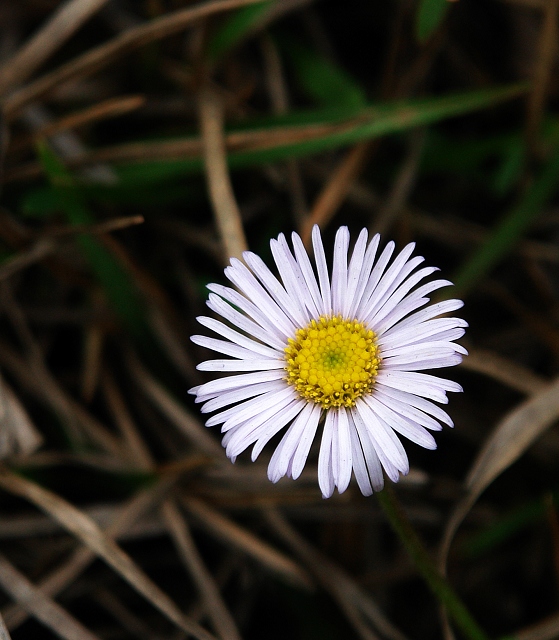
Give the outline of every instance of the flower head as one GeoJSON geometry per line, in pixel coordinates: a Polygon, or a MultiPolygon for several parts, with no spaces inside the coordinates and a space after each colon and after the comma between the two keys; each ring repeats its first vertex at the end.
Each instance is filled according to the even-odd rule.
{"type": "Polygon", "coordinates": [[[347,227],[341,227],[336,234],[331,279],[319,230],[316,226],[312,234],[316,273],[297,233],[292,234],[293,252],[282,234],[270,244],[281,282],[255,253],[243,253],[246,265],[234,258],[224,273],[238,290],[211,283],[208,306],[229,324],[204,316],[197,320],[224,339],[193,335],[193,342],[232,358],[206,361],[197,366],[200,370],[232,373],[192,389],[204,413],[220,410],[207,421],[207,426],[222,424],[223,445],[232,461],[251,444],[253,461],[276,434],[287,428],[270,461],[267,476],[276,483],[284,474],[295,479],[301,474],[319,425],[323,421],[318,463],[318,482],[324,497],[330,497],[336,486],[341,494],[349,486],[352,470],[363,494],[368,495],[383,488],[383,470],[394,483],[409,470],[408,459],[398,434],[430,450],[437,447],[430,431],[442,430],[441,423],[453,426],[450,417],[433,402],[448,403],[446,391],[461,391],[459,384],[420,371],[459,364],[466,350],[453,342],[462,336],[467,323],[459,318],[438,317],[463,307],[461,300],[449,300],[425,307],[430,293],[451,283],[445,279],[418,284],[438,269],[430,267],[418,268],[424,258],[412,256],[415,244],[409,244],[391,261],[395,246],[391,241],[377,257],[380,237],[377,233],[367,245],[368,231],[362,230],[348,262],[350,236],[347,227]]]}

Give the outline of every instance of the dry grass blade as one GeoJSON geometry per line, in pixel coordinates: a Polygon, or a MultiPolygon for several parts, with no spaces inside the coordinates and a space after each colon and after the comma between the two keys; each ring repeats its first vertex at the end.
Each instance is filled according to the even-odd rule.
{"type": "Polygon", "coordinates": [[[198,101],[206,179],[213,210],[223,247],[225,258],[234,257],[242,260],[242,253],[247,249],[247,245],[239,209],[234,194],[228,170],[224,131],[224,117],[222,101],[214,90],[207,83],[199,90],[198,101]]]}
{"type": "Polygon", "coordinates": [[[0,484],[5,490],[28,500],[44,511],[104,560],[127,582],[156,608],[181,629],[199,640],[215,640],[214,636],[183,614],[172,600],[152,582],[149,578],[115,542],[109,537],[84,513],[54,493],[28,480],[14,474],[4,469],[0,474],[0,484]]]}
{"type": "Polygon", "coordinates": [[[360,588],[352,579],[304,540],[278,511],[270,508],[265,510],[264,514],[274,533],[278,535],[308,567],[311,572],[336,601],[359,637],[368,640],[377,640],[378,637],[363,620],[364,615],[372,621],[378,631],[385,637],[391,640],[405,640],[405,636],[389,622],[377,606],[360,588]],[[364,602],[368,602],[365,612],[364,602]]]}
{"type": "Polygon", "coordinates": [[[106,66],[119,57],[141,46],[164,38],[179,32],[195,22],[214,14],[251,4],[259,3],[263,0],[216,0],[170,13],[148,23],[132,28],[105,44],[90,50],[6,98],[4,105],[4,111],[7,117],[13,117],[17,111],[56,87],[57,88],[67,81],[78,77],[82,78],[106,66]]]}
{"type": "Polygon", "coordinates": [[[559,615],[555,615],[551,617],[527,628],[514,633],[513,637],[517,640],[556,640],[559,636],[559,615]]]}
{"type": "Polygon", "coordinates": [[[6,343],[0,341],[0,360],[5,368],[25,387],[51,407],[68,425],[72,425],[86,433],[92,441],[99,445],[102,449],[119,459],[126,459],[121,443],[100,423],[64,391],[43,364],[35,361],[28,363],[6,343]]]}
{"type": "Polygon", "coordinates": [[[134,356],[129,355],[129,369],[131,374],[148,398],[171,423],[190,441],[202,452],[212,457],[222,458],[222,450],[219,444],[206,432],[200,422],[196,419],[165,390],[163,386],[154,379],[134,356]]]}
{"type": "MultiPolygon", "coordinates": [[[[169,474],[162,477],[154,486],[141,491],[124,504],[107,528],[105,532],[110,538],[118,538],[128,531],[139,519],[163,497],[175,483],[179,476],[175,474],[169,474]]],[[[53,597],[79,576],[96,557],[94,552],[89,547],[80,547],[61,565],[52,571],[38,586],[43,594],[53,597]]],[[[5,616],[6,623],[10,629],[14,629],[26,620],[26,613],[16,605],[7,609],[5,616]]]]}
{"type": "Polygon", "coordinates": [[[219,590],[211,574],[206,567],[197,549],[187,524],[173,500],[167,499],[162,507],[162,515],[176,546],[178,552],[188,572],[194,581],[204,601],[206,613],[211,620],[215,629],[223,640],[240,640],[241,638],[234,619],[224,603],[219,590]]]}
{"type": "Polygon", "coordinates": [[[544,111],[545,100],[554,63],[557,49],[557,21],[559,13],[559,0],[549,0],[545,5],[544,18],[539,45],[539,49],[533,81],[533,88],[528,101],[526,131],[526,137],[529,145],[534,149],[544,111]]]}
{"type": "Polygon", "coordinates": [[[363,169],[371,153],[374,143],[364,142],[354,146],[337,168],[319,195],[302,230],[302,238],[305,246],[309,247],[312,229],[315,224],[319,225],[321,228],[325,227],[332,218],[345,199],[351,187],[363,169]]]}
{"type": "Polygon", "coordinates": [[[519,458],[528,448],[559,416],[559,378],[535,395],[519,405],[507,415],[495,428],[474,462],[466,480],[466,495],[457,505],[445,529],[439,558],[440,568],[444,571],[451,542],[458,527],[479,496],[497,476],[519,458]]]}
{"type": "Polygon", "coordinates": [[[87,629],[64,609],[39,590],[35,588],[33,584],[0,554],[0,584],[5,591],[23,607],[61,638],[68,640],[99,640],[99,637],[87,629]]]}
{"type": "Polygon", "coordinates": [[[145,96],[136,95],[113,98],[97,103],[76,113],[72,113],[57,120],[47,124],[35,132],[35,137],[43,136],[47,137],[65,130],[75,128],[128,113],[141,107],[145,102],[145,96]]]}
{"type": "Polygon", "coordinates": [[[307,589],[313,589],[313,583],[309,575],[292,560],[269,545],[250,532],[243,528],[203,502],[195,498],[186,497],[181,501],[191,514],[195,516],[204,527],[224,542],[246,553],[258,561],[265,567],[283,578],[293,585],[307,589]]]}
{"type": "Polygon", "coordinates": [[[10,635],[4,623],[2,616],[0,614],[0,640],[11,640],[10,635]]]}
{"type": "Polygon", "coordinates": [[[0,379],[0,459],[7,458],[15,454],[29,455],[42,444],[43,438],[36,429],[23,406],[13,391],[1,377],[0,379]]]}
{"type": "Polygon", "coordinates": [[[105,4],[108,0],[69,0],[59,6],[50,19],[31,40],[16,53],[14,57],[7,61],[0,70],[0,94],[4,94],[8,90],[17,84],[21,84],[89,18],[105,4]]]}
{"type": "Polygon", "coordinates": [[[463,361],[461,366],[466,369],[488,376],[502,383],[511,388],[528,395],[532,395],[540,392],[547,386],[548,381],[534,373],[530,370],[518,364],[491,351],[482,349],[469,349],[469,354],[463,361]]]}

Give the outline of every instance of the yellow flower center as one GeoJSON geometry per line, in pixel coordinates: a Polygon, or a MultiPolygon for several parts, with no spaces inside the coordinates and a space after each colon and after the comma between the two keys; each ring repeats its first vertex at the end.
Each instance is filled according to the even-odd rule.
{"type": "Polygon", "coordinates": [[[312,320],[308,326],[297,330],[295,338],[289,340],[285,351],[287,382],[293,385],[302,398],[318,403],[324,408],[344,406],[349,407],[354,406],[358,398],[372,390],[381,360],[374,332],[356,320],[345,320],[340,315],[312,320]]]}

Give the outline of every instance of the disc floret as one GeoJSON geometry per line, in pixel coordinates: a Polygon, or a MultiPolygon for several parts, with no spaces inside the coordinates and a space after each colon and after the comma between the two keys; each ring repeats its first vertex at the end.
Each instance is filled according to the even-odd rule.
{"type": "Polygon", "coordinates": [[[302,398],[320,404],[324,409],[341,406],[350,407],[354,406],[358,398],[372,390],[381,360],[374,332],[358,321],[345,319],[340,316],[322,316],[317,320],[313,320],[304,328],[298,329],[294,338],[289,339],[285,352],[287,383],[292,384],[302,398]]]}

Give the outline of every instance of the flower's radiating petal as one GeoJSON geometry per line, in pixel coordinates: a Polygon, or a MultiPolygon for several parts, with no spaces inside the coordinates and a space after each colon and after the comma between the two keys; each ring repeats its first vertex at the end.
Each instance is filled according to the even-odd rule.
{"type": "Polygon", "coordinates": [[[334,246],[334,255],[332,273],[332,313],[335,315],[342,315],[345,304],[347,291],[347,258],[349,243],[349,231],[347,227],[340,227],[336,234],[334,246]]]}
{"type": "Polygon", "coordinates": [[[211,310],[218,314],[243,331],[255,338],[272,347],[281,351],[284,349],[285,341],[279,332],[275,331],[271,331],[241,313],[215,293],[210,293],[208,298],[207,305],[211,310]]]}
{"type": "Polygon", "coordinates": [[[252,373],[230,376],[216,379],[189,390],[189,394],[195,391],[197,395],[196,402],[203,402],[207,399],[213,398],[222,393],[234,389],[239,389],[263,382],[274,380],[279,380],[285,377],[285,372],[282,370],[270,370],[266,371],[260,371],[252,373]]]}
{"type": "MultiPolygon", "coordinates": [[[[430,293],[452,284],[444,279],[422,282],[438,269],[431,267],[419,268],[424,258],[413,255],[413,242],[395,255],[395,243],[389,242],[377,258],[380,236],[376,234],[367,245],[368,231],[362,230],[349,259],[350,236],[347,227],[340,227],[335,238],[331,277],[319,229],[316,225],[312,231],[315,270],[297,233],[292,235],[292,251],[282,233],[270,243],[279,278],[254,253],[243,253],[246,265],[234,258],[224,273],[239,290],[216,284],[209,285],[208,307],[229,323],[203,316],[198,320],[219,337],[192,336],[194,343],[233,358],[203,361],[197,369],[233,374],[191,388],[204,413],[218,411],[205,423],[209,426],[221,424],[223,446],[232,461],[252,444],[253,461],[273,437],[285,430],[269,461],[268,478],[276,483],[282,476],[299,477],[307,461],[322,417],[324,422],[318,456],[318,483],[324,498],[346,490],[353,471],[361,492],[368,495],[383,488],[385,473],[394,483],[409,470],[408,458],[399,435],[427,449],[437,448],[432,433],[454,423],[436,403],[447,404],[447,393],[461,391],[458,383],[418,371],[456,365],[467,351],[455,342],[465,333],[466,321],[445,315],[462,307],[460,300],[450,300],[428,306],[430,293]],[[360,335],[370,335],[373,344],[361,359],[380,357],[364,392],[352,390],[350,395],[334,396],[335,386],[347,381],[348,372],[336,373],[344,364],[344,351],[360,335]],[[339,338],[336,331],[351,331],[352,322],[368,333],[339,338]],[[305,391],[306,381],[326,380],[318,393],[305,391]],[[320,319],[330,333],[318,333],[310,321],[320,319]],[[335,316],[349,322],[343,326],[335,316]]],[[[354,384],[363,381],[352,367],[354,384]]]]}
{"type": "Polygon", "coordinates": [[[318,464],[318,478],[319,486],[321,490],[323,498],[329,498],[333,493],[335,485],[332,469],[332,441],[334,430],[336,427],[336,420],[337,414],[329,410],[326,414],[325,422],[320,446],[318,464]]]}
{"type": "Polygon", "coordinates": [[[319,228],[316,224],[312,231],[312,242],[319,280],[320,292],[321,290],[322,304],[321,315],[329,315],[332,311],[330,284],[326,259],[319,228]]]}
{"type": "Polygon", "coordinates": [[[219,321],[209,317],[199,316],[197,319],[199,323],[215,332],[225,338],[238,345],[265,356],[273,358],[283,354],[275,349],[269,347],[238,332],[219,321]]]}

